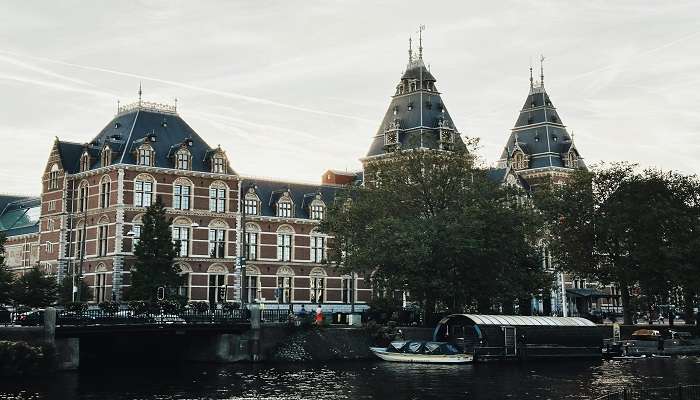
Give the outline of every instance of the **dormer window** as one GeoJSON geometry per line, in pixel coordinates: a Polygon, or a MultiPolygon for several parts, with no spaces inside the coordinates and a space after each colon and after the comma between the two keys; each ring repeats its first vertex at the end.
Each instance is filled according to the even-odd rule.
{"type": "Polygon", "coordinates": [[[565,161],[565,166],[569,168],[577,168],[578,164],[578,158],[575,152],[576,151],[569,151],[567,155],[565,161]]]}
{"type": "Polygon", "coordinates": [[[516,152],[513,157],[513,162],[512,164],[514,169],[519,170],[525,169],[528,167],[527,162],[527,160],[524,154],[520,151],[516,151],[516,152]]]}
{"type": "Polygon", "coordinates": [[[176,154],[176,160],[175,165],[176,169],[185,170],[189,170],[191,165],[190,160],[191,162],[191,156],[189,151],[185,149],[180,149],[176,154]]]}
{"type": "Polygon", "coordinates": [[[111,150],[109,146],[105,146],[101,154],[101,167],[105,167],[111,164],[111,150]]]}
{"type": "Polygon", "coordinates": [[[325,213],[325,204],[318,195],[315,200],[311,203],[310,208],[310,215],[311,219],[318,220],[323,220],[325,213]]]}
{"type": "Polygon", "coordinates": [[[226,163],[224,157],[220,156],[217,156],[212,159],[212,172],[215,173],[226,173],[226,163]]]}
{"type": "Polygon", "coordinates": [[[51,189],[58,189],[59,186],[58,181],[59,168],[57,164],[53,164],[50,170],[49,175],[49,181],[48,188],[51,189]]]}
{"type": "Polygon", "coordinates": [[[285,218],[292,218],[292,202],[290,197],[288,193],[285,193],[283,197],[278,200],[277,205],[277,216],[285,218]]]}
{"type": "Polygon", "coordinates": [[[84,152],[80,160],[80,170],[81,172],[86,171],[90,169],[90,157],[88,153],[84,152]]]}
{"type": "Polygon", "coordinates": [[[245,196],[244,203],[244,211],[246,215],[259,215],[259,205],[260,201],[253,188],[250,188],[248,192],[245,196]]]}
{"type": "Polygon", "coordinates": [[[138,148],[137,155],[137,161],[139,165],[149,166],[153,166],[154,156],[154,151],[150,145],[145,144],[138,148]]]}

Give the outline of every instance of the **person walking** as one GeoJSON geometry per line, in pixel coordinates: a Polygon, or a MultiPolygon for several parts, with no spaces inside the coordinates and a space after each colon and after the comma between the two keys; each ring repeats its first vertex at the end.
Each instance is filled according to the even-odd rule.
{"type": "Polygon", "coordinates": [[[316,313],[315,320],[316,325],[321,326],[323,322],[323,318],[322,305],[321,307],[320,303],[316,309],[316,313]]]}

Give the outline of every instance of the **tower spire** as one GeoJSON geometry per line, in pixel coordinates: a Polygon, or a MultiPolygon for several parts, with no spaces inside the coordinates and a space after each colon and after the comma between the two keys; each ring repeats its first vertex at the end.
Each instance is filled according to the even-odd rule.
{"type": "Polygon", "coordinates": [[[533,70],[532,63],[530,63],[529,72],[530,70],[530,79],[529,77],[530,83],[530,89],[533,89],[534,87],[533,74],[533,70]]]}
{"type": "Polygon", "coordinates": [[[138,91],[139,101],[138,99],[139,105],[141,105],[142,99],[142,85],[140,81],[139,85],[139,89],[138,91]]]}
{"type": "Polygon", "coordinates": [[[413,61],[412,46],[412,38],[413,37],[409,36],[409,47],[408,51],[409,57],[409,63],[410,65],[413,61]]]}
{"type": "Polygon", "coordinates": [[[422,41],[422,31],[425,30],[425,25],[421,25],[420,24],[418,34],[419,32],[419,55],[418,57],[421,61],[422,59],[423,52],[422,41]]]}
{"type": "Polygon", "coordinates": [[[542,54],[540,57],[540,67],[541,71],[540,80],[540,86],[543,87],[544,87],[544,80],[543,63],[545,59],[545,58],[542,54]]]}

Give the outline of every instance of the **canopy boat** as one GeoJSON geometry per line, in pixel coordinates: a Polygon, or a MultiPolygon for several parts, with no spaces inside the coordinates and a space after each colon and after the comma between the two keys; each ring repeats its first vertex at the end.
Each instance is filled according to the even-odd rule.
{"type": "Polygon", "coordinates": [[[452,344],[445,342],[402,341],[393,341],[387,348],[373,347],[369,348],[376,356],[386,361],[412,363],[443,363],[458,364],[469,363],[473,361],[473,355],[469,354],[460,353],[458,349],[452,344]]]}

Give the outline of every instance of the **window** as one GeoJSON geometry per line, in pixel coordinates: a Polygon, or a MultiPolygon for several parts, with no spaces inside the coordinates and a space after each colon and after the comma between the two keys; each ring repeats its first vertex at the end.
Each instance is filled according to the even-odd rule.
{"type": "MultiPolygon", "coordinates": [[[[226,278],[225,271],[221,274],[213,274],[212,275],[210,271],[209,280],[208,295],[208,299],[210,303],[217,303],[226,301],[227,293],[226,278]]],[[[212,269],[210,266],[210,270],[212,269]]]]}
{"type": "Polygon", "coordinates": [[[102,180],[100,188],[100,207],[103,208],[109,207],[110,201],[111,181],[107,178],[102,180]]]}
{"type": "Polygon", "coordinates": [[[137,179],[134,183],[134,205],[141,207],[146,207],[150,206],[152,202],[153,190],[153,182],[144,180],[137,179]]]}
{"type": "Polygon", "coordinates": [[[80,185],[79,192],[78,211],[85,211],[87,210],[88,198],[89,193],[87,183],[80,185]]]}
{"type": "Polygon", "coordinates": [[[95,301],[99,303],[107,300],[106,289],[106,269],[104,265],[100,264],[96,269],[95,281],[94,292],[94,297],[95,301]]]}
{"type": "Polygon", "coordinates": [[[283,217],[288,218],[292,217],[292,203],[288,200],[280,200],[277,204],[277,216],[279,217],[283,217]]]}
{"type": "Polygon", "coordinates": [[[173,204],[173,209],[190,210],[190,197],[191,187],[187,185],[179,184],[174,185],[173,204]]]}
{"type": "Polygon", "coordinates": [[[246,195],[246,196],[244,204],[245,209],[244,211],[246,215],[258,215],[258,207],[259,201],[256,195],[246,195]]]}
{"type": "Polygon", "coordinates": [[[220,157],[214,157],[212,163],[212,172],[215,173],[226,173],[225,161],[224,158],[220,157]]]}
{"type": "Polygon", "coordinates": [[[56,208],[56,200],[50,200],[48,203],[48,210],[50,211],[54,211],[56,208]]]}
{"type": "Polygon", "coordinates": [[[142,230],[142,225],[136,225],[136,224],[132,226],[132,230],[134,234],[132,238],[132,251],[135,251],[136,246],[139,242],[142,230]]]}
{"type": "Polygon", "coordinates": [[[245,256],[247,260],[257,260],[257,252],[258,232],[246,232],[246,252],[245,256]]]}
{"type": "Polygon", "coordinates": [[[311,218],[316,220],[320,220],[323,219],[324,215],[325,208],[324,204],[320,201],[314,201],[311,206],[311,218]]]}
{"type": "Polygon", "coordinates": [[[101,167],[105,167],[111,164],[111,151],[109,147],[105,147],[102,152],[101,155],[101,167]]]}
{"type": "Polygon", "coordinates": [[[98,227],[99,232],[98,255],[99,256],[106,256],[107,252],[108,229],[108,225],[102,225],[98,227]]]}
{"type": "Polygon", "coordinates": [[[246,288],[247,292],[247,300],[250,302],[257,299],[261,299],[261,291],[260,280],[258,275],[247,275],[247,284],[246,288]]]}
{"type": "Polygon", "coordinates": [[[215,258],[223,258],[225,254],[225,229],[209,229],[209,253],[210,257],[215,258]]]}
{"type": "Polygon", "coordinates": [[[53,243],[47,241],[46,244],[46,253],[50,254],[53,253],[53,243]]]}
{"type": "Polygon", "coordinates": [[[342,290],[341,301],[345,304],[349,304],[353,302],[354,296],[354,283],[352,278],[348,276],[341,277],[341,286],[342,290]]]}
{"type": "Polygon", "coordinates": [[[80,161],[80,172],[89,170],[90,166],[90,157],[87,153],[83,153],[83,154],[80,161]]]}
{"type": "Polygon", "coordinates": [[[179,257],[185,257],[189,255],[189,249],[190,229],[186,227],[179,227],[175,226],[177,227],[173,227],[173,239],[174,243],[179,243],[180,248],[179,249],[179,257]]]}
{"type": "Polygon", "coordinates": [[[311,303],[321,303],[324,301],[324,297],[325,277],[310,277],[309,298],[311,303]]]}
{"type": "Polygon", "coordinates": [[[277,287],[275,291],[275,297],[278,303],[288,303],[293,301],[293,276],[277,276],[277,287]]]}
{"type": "Polygon", "coordinates": [[[514,156],[513,161],[514,167],[516,170],[525,169],[527,168],[527,161],[522,153],[523,152],[518,151],[514,156]]]}
{"type": "Polygon", "coordinates": [[[225,188],[215,187],[210,187],[209,192],[209,210],[212,212],[225,212],[225,200],[226,192],[225,188]]]}
{"type": "Polygon", "coordinates": [[[58,165],[54,164],[51,169],[49,175],[49,181],[48,188],[51,189],[58,189],[58,175],[59,171],[58,170],[58,165]]]}
{"type": "Polygon", "coordinates": [[[55,224],[53,219],[48,219],[47,221],[47,225],[46,230],[49,231],[53,231],[55,228],[55,224]]]}
{"type": "Polygon", "coordinates": [[[154,165],[153,164],[154,152],[152,148],[148,145],[143,145],[138,149],[137,156],[137,161],[139,165],[150,166],[154,165]]]}
{"type": "Polygon", "coordinates": [[[311,261],[319,263],[323,261],[325,257],[324,258],[325,237],[321,236],[311,236],[311,261]]]}
{"type": "Polygon", "coordinates": [[[84,231],[82,227],[79,227],[77,233],[77,238],[75,250],[75,257],[78,259],[82,258],[84,251],[85,248],[84,231]]]}
{"type": "Polygon", "coordinates": [[[291,245],[292,235],[285,233],[278,233],[277,238],[277,256],[278,260],[283,261],[291,261],[291,245]]]}
{"type": "Polygon", "coordinates": [[[182,170],[189,170],[190,168],[190,153],[186,150],[181,150],[177,152],[176,157],[176,168],[182,170]]]}

